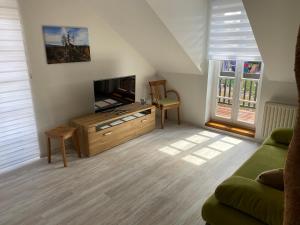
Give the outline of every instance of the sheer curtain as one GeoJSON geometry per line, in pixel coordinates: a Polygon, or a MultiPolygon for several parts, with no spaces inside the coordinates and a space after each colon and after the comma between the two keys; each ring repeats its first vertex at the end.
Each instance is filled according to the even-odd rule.
{"type": "Polygon", "coordinates": [[[17,0],[0,0],[0,86],[0,172],[5,170],[9,167],[15,166],[23,162],[39,157],[39,149],[35,119],[33,108],[31,90],[23,42],[22,30],[18,8],[17,0]]]}
{"type": "Polygon", "coordinates": [[[255,38],[244,7],[242,0],[211,0],[211,10],[210,27],[209,42],[208,53],[209,59],[216,60],[224,60],[229,59],[236,60],[240,59],[245,60],[261,60],[260,52],[259,52],[255,38]]]}

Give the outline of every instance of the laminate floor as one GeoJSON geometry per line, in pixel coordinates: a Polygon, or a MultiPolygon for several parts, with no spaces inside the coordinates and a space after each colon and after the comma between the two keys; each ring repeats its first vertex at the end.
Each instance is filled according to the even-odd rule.
{"type": "Polygon", "coordinates": [[[44,158],[16,170],[0,175],[0,224],[11,225],[155,225],[205,225],[201,217],[201,208],[205,200],[214,190],[216,186],[230,175],[245,161],[253,154],[258,145],[253,142],[212,132],[188,125],[178,126],[169,122],[164,130],[159,129],[96,156],[89,158],[77,159],[75,153],[68,153],[69,167],[64,168],[59,154],[53,156],[53,163],[49,165],[44,158]]]}

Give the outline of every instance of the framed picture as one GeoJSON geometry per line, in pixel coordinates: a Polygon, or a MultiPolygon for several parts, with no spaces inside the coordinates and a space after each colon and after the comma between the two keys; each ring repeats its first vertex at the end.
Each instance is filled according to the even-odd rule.
{"type": "Polygon", "coordinates": [[[47,60],[47,64],[67,63],[76,62],[84,62],[91,61],[90,53],[90,49],[88,35],[88,28],[73,27],[51,26],[43,26],[43,32],[46,52],[47,60]]]}

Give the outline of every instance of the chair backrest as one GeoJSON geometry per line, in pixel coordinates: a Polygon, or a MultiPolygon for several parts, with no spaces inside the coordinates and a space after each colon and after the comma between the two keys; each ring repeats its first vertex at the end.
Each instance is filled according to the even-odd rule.
{"type": "Polygon", "coordinates": [[[158,103],[158,101],[164,98],[166,98],[166,80],[158,80],[154,81],[151,81],[149,82],[151,94],[152,103],[158,103]]]}

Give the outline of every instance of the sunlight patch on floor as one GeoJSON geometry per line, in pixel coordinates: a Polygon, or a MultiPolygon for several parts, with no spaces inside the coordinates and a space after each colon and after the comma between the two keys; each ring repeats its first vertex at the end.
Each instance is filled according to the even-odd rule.
{"type": "Polygon", "coordinates": [[[187,140],[194,143],[199,144],[200,144],[209,140],[210,140],[210,138],[199,135],[195,135],[191,136],[185,139],[187,140]]]}
{"type": "Polygon", "coordinates": [[[205,147],[203,148],[202,148],[194,152],[193,153],[193,154],[209,160],[210,159],[211,159],[221,154],[221,152],[205,147]]]}
{"type": "Polygon", "coordinates": [[[236,145],[241,143],[242,141],[242,140],[226,136],[227,137],[222,138],[221,140],[229,143],[232,144],[236,145]]]}
{"type": "Polygon", "coordinates": [[[218,136],[219,134],[214,132],[208,131],[201,131],[199,134],[207,137],[214,138],[218,136]]]}
{"type": "Polygon", "coordinates": [[[234,148],[234,145],[226,143],[226,142],[221,141],[217,141],[213,143],[208,146],[209,147],[210,147],[223,152],[228,150],[232,148],[233,146],[234,148]]]}
{"type": "Polygon", "coordinates": [[[197,145],[195,144],[187,141],[181,140],[176,142],[172,144],[171,145],[171,146],[180,150],[181,150],[185,151],[194,147],[195,146],[197,145]]]}
{"type": "Polygon", "coordinates": [[[158,149],[161,152],[171,156],[175,156],[179,155],[180,159],[184,161],[192,164],[198,166],[205,164],[208,161],[218,156],[239,144],[243,142],[242,140],[228,136],[224,136],[218,137],[220,134],[209,131],[202,131],[198,133],[185,138],[184,140],[179,140],[173,143],[158,149]],[[213,143],[209,141],[215,139],[213,143]],[[206,145],[205,142],[209,142],[206,145]]]}
{"type": "Polygon", "coordinates": [[[199,166],[205,163],[206,162],[205,160],[192,155],[188,155],[184,157],[181,159],[185,161],[193,164],[199,166]]]}
{"type": "Polygon", "coordinates": [[[161,148],[160,147],[159,151],[167,154],[170,155],[174,156],[182,152],[179,152],[181,151],[175,149],[168,146],[165,147],[161,148]]]}

